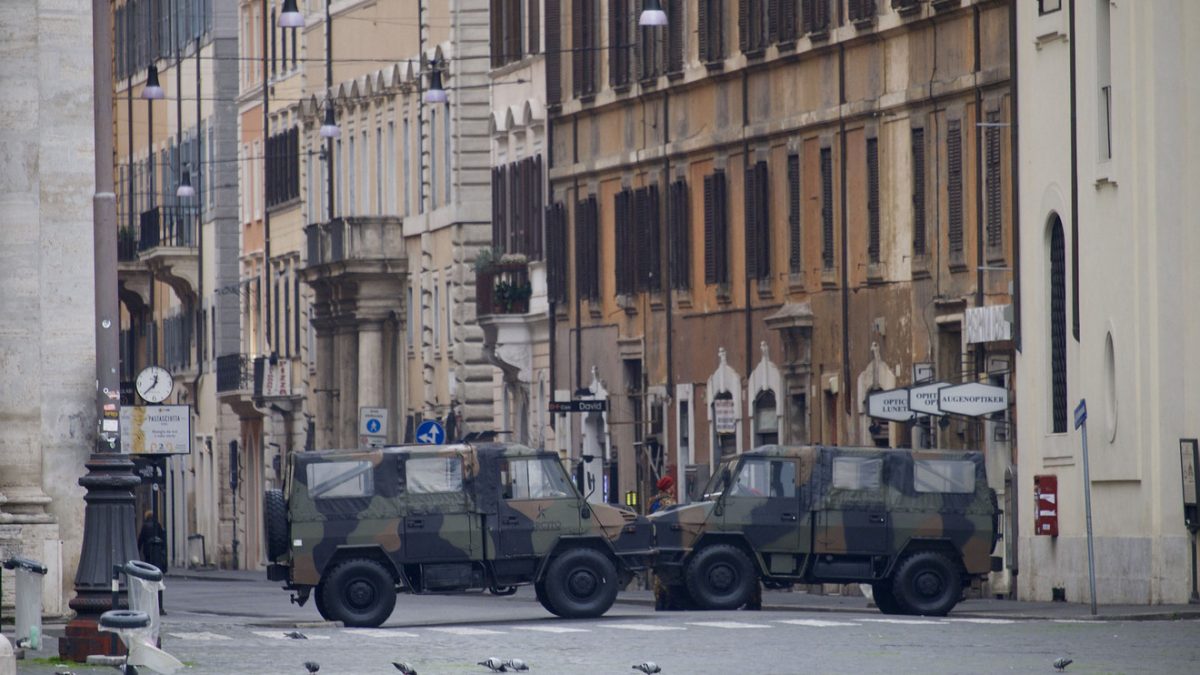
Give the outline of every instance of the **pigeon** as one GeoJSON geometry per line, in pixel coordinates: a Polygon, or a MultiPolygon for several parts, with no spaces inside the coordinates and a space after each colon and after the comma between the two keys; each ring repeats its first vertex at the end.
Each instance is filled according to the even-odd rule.
{"type": "Polygon", "coordinates": [[[303,664],[309,674],[316,674],[320,669],[320,664],[316,662],[312,661],[307,661],[303,664]]]}
{"type": "Polygon", "coordinates": [[[392,662],[393,666],[404,675],[417,675],[416,669],[406,662],[392,662]]]}
{"type": "Polygon", "coordinates": [[[306,635],[298,631],[292,631],[284,634],[286,638],[301,640],[308,639],[306,635]]]}
{"type": "Polygon", "coordinates": [[[506,663],[497,657],[489,657],[488,659],[478,662],[478,665],[487,666],[492,672],[507,672],[506,663]]]}
{"type": "Polygon", "coordinates": [[[510,670],[514,672],[519,672],[528,671],[529,669],[528,665],[521,659],[517,658],[507,659],[504,665],[510,670]]]}
{"type": "Polygon", "coordinates": [[[54,675],[74,675],[76,674],[72,671],[68,670],[56,670],[54,675]]]}
{"type": "Polygon", "coordinates": [[[1061,657],[1053,662],[1053,666],[1055,670],[1061,672],[1065,670],[1073,661],[1071,658],[1061,657]]]}
{"type": "Polygon", "coordinates": [[[637,665],[632,666],[632,669],[638,670],[648,675],[662,672],[661,668],[656,663],[651,661],[647,661],[637,665]]]}

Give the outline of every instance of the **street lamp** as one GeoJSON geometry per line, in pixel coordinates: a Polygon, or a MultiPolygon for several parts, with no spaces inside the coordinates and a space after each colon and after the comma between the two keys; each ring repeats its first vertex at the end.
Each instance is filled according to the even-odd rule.
{"type": "Polygon", "coordinates": [[[160,100],[165,97],[165,93],[160,84],[158,70],[155,65],[149,65],[148,70],[147,80],[141,95],[143,99],[152,100],[160,100]]]}
{"type": "Polygon", "coordinates": [[[430,88],[424,92],[423,100],[427,103],[443,103],[447,101],[447,94],[442,83],[441,71],[438,67],[438,62],[436,59],[431,63],[430,88]]]}
{"type": "Polygon", "coordinates": [[[662,8],[660,0],[646,0],[644,7],[639,19],[639,26],[666,26],[668,23],[668,18],[666,13],[662,8]]]}
{"type": "Polygon", "coordinates": [[[331,139],[336,138],[340,136],[340,129],[336,122],[332,101],[327,106],[325,113],[324,122],[320,128],[319,133],[322,138],[331,139]]]}
{"type": "Polygon", "coordinates": [[[182,198],[186,198],[194,196],[195,192],[190,179],[190,171],[185,168],[182,173],[182,176],[180,184],[177,189],[176,196],[182,198]]]}
{"type": "Polygon", "coordinates": [[[300,28],[305,26],[304,16],[298,10],[296,0],[284,0],[282,11],[278,18],[278,26],[284,28],[300,28]]]}

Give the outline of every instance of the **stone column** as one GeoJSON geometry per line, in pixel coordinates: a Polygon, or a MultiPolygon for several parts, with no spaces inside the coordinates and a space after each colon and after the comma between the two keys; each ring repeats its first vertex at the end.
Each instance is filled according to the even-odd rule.
{"type": "Polygon", "coordinates": [[[335,340],[337,341],[334,367],[338,381],[338,412],[336,417],[335,432],[337,447],[344,448],[353,448],[358,446],[357,429],[358,407],[358,346],[357,323],[350,318],[339,321],[335,340]]]}
{"type": "Polygon", "coordinates": [[[383,343],[382,322],[377,320],[361,320],[358,325],[358,352],[357,356],[358,378],[358,405],[378,407],[384,405],[383,386],[382,357],[383,343]]]}
{"type": "Polygon", "coordinates": [[[335,338],[332,327],[326,322],[314,323],[316,352],[315,356],[316,368],[316,385],[313,399],[315,410],[315,422],[316,432],[315,445],[317,449],[333,448],[336,444],[336,437],[334,421],[336,409],[336,384],[334,376],[335,338]]]}

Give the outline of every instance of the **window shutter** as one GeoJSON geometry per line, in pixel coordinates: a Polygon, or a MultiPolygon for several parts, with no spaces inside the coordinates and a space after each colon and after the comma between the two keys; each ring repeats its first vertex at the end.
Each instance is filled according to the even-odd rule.
{"type": "Polygon", "coordinates": [[[779,38],[780,16],[781,2],[785,4],[790,1],[795,0],[768,0],[767,13],[767,44],[771,44],[777,42],[779,38]]]}
{"type": "Polygon", "coordinates": [[[868,258],[870,263],[878,263],[880,259],[880,226],[879,191],[878,138],[868,138],[866,147],[868,179],[868,258]]]}
{"type": "Polygon", "coordinates": [[[962,157],[961,123],[959,120],[951,120],[948,125],[947,136],[947,148],[948,229],[949,248],[951,253],[963,253],[963,247],[962,157]]]}
{"type": "Polygon", "coordinates": [[[801,272],[801,253],[802,247],[800,218],[801,220],[801,193],[800,170],[800,158],[798,154],[790,154],[787,158],[789,201],[789,214],[788,218],[789,232],[789,271],[794,274],[801,272]]]}
{"type": "MultiPolygon", "coordinates": [[[[1002,245],[1002,230],[1001,157],[1001,131],[999,127],[989,125],[986,129],[987,211],[987,247],[998,248],[1002,245]]],[[[994,111],[987,114],[987,120],[989,124],[995,125],[1000,123],[1000,113],[994,111]]]]}
{"type": "Polygon", "coordinates": [[[716,174],[704,177],[704,213],[705,235],[705,284],[714,284],[718,282],[716,240],[716,199],[715,192],[716,174]]]}
{"type": "Polygon", "coordinates": [[[683,71],[684,57],[684,31],[683,0],[668,0],[669,21],[667,29],[667,73],[675,73],[683,71]]]}
{"type": "Polygon", "coordinates": [[[540,50],[540,35],[541,31],[540,10],[540,5],[542,0],[528,0],[527,11],[528,27],[527,34],[528,52],[531,54],[537,54],[540,50]]]}
{"type": "Polygon", "coordinates": [[[572,61],[572,88],[574,97],[580,97],[587,91],[585,85],[585,63],[588,53],[585,41],[585,26],[589,23],[588,18],[584,15],[586,0],[572,0],[572,43],[571,47],[572,61]]]}
{"type": "Polygon", "coordinates": [[[589,231],[588,220],[588,201],[586,198],[576,202],[575,217],[575,252],[576,292],[580,299],[591,298],[591,284],[589,283],[590,267],[588,259],[594,252],[589,231]]]}
{"type": "Polygon", "coordinates": [[[636,245],[633,237],[631,212],[632,192],[627,189],[617,193],[614,198],[615,246],[617,257],[615,262],[616,290],[618,295],[626,295],[634,293],[637,270],[636,245]]]}
{"type": "Polygon", "coordinates": [[[749,7],[751,0],[738,0],[738,21],[739,43],[740,50],[744,53],[750,51],[752,43],[749,33],[750,28],[749,7]]]}
{"type": "Polygon", "coordinates": [[[913,182],[912,204],[913,214],[913,250],[916,255],[924,255],[926,251],[926,180],[925,157],[925,137],[923,128],[912,128],[911,133],[912,170],[913,182]]]}
{"type": "Polygon", "coordinates": [[[647,189],[647,218],[644,225],[646,232],[646,245],[642,249],[644,257],[647,261],[647,274],[645,282],[647,290],[658,291],[662,289],[661,218],[660,190],[658,184],[652,184],[647,189]]]}
{"type": "Polygon", "coordinates": [[[544,200],[544,177],[542,159],[541,155],[537,155],[534,159],[534,189],[535,197],[533,201],[534,216],[535,220],[533,249],[534,253],[534,259],[541,260],[544,256],[543,244],[544,238],[544,226],[542,205],[544,200]]]}
{"type": "Polygon", "coordinates": [[[590,289],[590,297],[594,299],[600,299],[600,233],[598,201],[596,195],[589,195],[587,207],[591,254],[589,255],[590,271],[589,279],[590,289]]]}
{"type": "Polygon", "coordinates": [[[506,62],[520,61],[522,54],[522,32],[520,4],[522,0],[507,0],[507,6],[506,21],[508,25],[506,33],[507,43],[507,55],[506,62]]]}
{"type": "Polygon", "coordinates": [[[714,212],[716,226],[715,230],[716,268],[718,282],[723,284],[729,282],[729,243],[727,181],[724,171],[715,171],[714,176],[714,212]]]}
{"type": "Polygon", "coordinates": [[[552,106],[560,103],[562,99],[561,76],[562,45],[561,34],[561,0],[544,0],[545,4],[546,46],[546,77],[547,103],[552,106]]]}
{"type": "Polygon", "coordinates": [[[758,211],[756,217],[759,232],[757,238],[757,270],[759,279],[770,279],[770,254],[771,250],[770,241],[770,189],[768,169],[768,162],[760,161],[755,166],[756,207],[758,211]]]}
{"type": "Polygon", "coordinates": [[[509,167],[508,195],[506,200],[508,209],[508,236],[504,251],[518,253],[522,245],[524,234],[522,218],[522,205],[523,163],[514,161],[509,167]]]}
{"type": "Polygon", "coordinates": [[[697,0],[697,26],[698,48],[698,59],[703,63],[707,62],[712,60],[710,54],[711,51],[709,22],[713,4],[713,0],[697,0]]]}
{"type": "Polygon", "coordinates": [[[609,0],[608,6],[609,72],[609,84],[615,88],[624,83],[622,63],[623,52],[622,47],[621,32],[623,20],[623,0],[609,0]]]}
{"type": "Polygon", "coordinates": [[[824,269],[834,269],[834,236],[833,213],[832,156],[830,148],[822,148],[820,154],[820,162],[822,197],[822,255],[824,269]]]}
{"type": "Polygon", "coordinates": [[[1067,339],[1066,310],[1066,284],[1065,239],[1061,221],[1056,218],[1052,228],[1050,247],[1050,309],[1052,384],[1052,420],[1054,433],[1067,433],[1067,373],[1066,350],[1067,339]]]}
{"type": "Polygon", "coordinates": [[[502,51],[503,51],[503,17],[502,4],[504,0],[490,0],[490,38],[491,64],[493,68],[498,67],[504,63],[502,51]]]}
{"type": "Polygon", "coordinates": [[[757,220],[758,211],[756,202],[757,196],[756,182],[757,174],[755,166],[749,166],[745,169],[744,198],[744,211],[745,253],[746,275],[748,279],[755,279],[759,277],[758,266],[758,244],[759,226],[757,220]]]}
{"type": "Polygon", "coordinates": [[[669,209],[668,227],[669,261],[671,276],[671,287],[675,289],[690,289],[690,230],[689,205],[687,184],[683,179],[670,184],[668,197],[669,209]]]}

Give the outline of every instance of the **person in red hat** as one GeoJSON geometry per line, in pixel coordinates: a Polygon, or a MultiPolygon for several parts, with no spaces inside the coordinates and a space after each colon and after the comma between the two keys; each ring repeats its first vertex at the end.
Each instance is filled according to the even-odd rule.
{"type": "Polygon", "coordinates": [[[652,500],[649,507],[649,514],[676,504],[676,500],[673,493],[674,479],[669,475],[665,475],[657,481],[656,485],[658,493],[652,500]]]}

